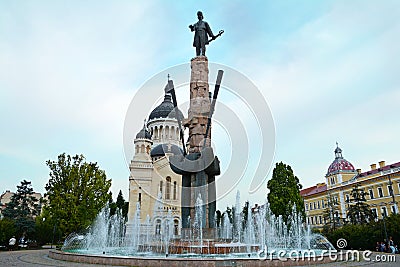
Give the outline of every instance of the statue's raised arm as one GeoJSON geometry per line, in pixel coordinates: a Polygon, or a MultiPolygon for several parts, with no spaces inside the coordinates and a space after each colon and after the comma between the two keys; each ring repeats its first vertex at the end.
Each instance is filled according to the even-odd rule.
{"type": "Polygon", "coordinates": [[[216,35],[213,34],[211,29],[209,25],[206,21],[203,20],[203,14],[200,10],[197,13],[198,20],[199,21],[192,25],[189,25],[190,30],[195,32],[194,38],[193,45],[196,49],[196,56],[201,56],[199,55],[205,56],[206,46],[207,45],[208,45],[210,41],[214,40],[224,32],[222,31],[221,31],[216,35]]]}

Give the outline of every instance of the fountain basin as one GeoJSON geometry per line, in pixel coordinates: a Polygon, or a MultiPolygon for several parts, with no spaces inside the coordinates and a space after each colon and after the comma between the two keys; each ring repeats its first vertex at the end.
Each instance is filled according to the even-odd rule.
{"type": "Polygon", "coordinates": [[[64,251],[51,250],[49,253],[49,257],[54,259],[74,262],[96,264],[127,266],[161,266],[184,267],[188,266],[188,264],[193,264],[197,267],[208,266],[212,267],[215,266],[241,266],[245,267],[250,266],[291,266],[316,265],[335,261],[334,258],[327,256],[317,258],[317,260],[298,257],[296,260],[288,259],[284,261],[277,258],[270,259],[248,258],[242,257],[234,258],[235,255],[223,256],[219,257],[215,255],[208,255],[207,257],[199,255],[195,257],[177,257],[154,256],[150,255],[141,257],[131,256],[101,255],[92,255],[76,253],[72,253],[64,251]]]}

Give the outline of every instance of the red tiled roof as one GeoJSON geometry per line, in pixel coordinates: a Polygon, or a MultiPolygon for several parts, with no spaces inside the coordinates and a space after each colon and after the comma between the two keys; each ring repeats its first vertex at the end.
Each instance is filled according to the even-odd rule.
{"type": "Polygon", "coordinates": [[[307,196],[322,192],[326,191],[327,189],[326,183],[325,185],[317,186],[317,185],[304,189],[300,191],[300,195],[304,197],[305,196],[307,196]]]}
{"type": "Polygon", "coordinates": [[[310,191],[314,190],[317,186],[316,185],[308,188],[306,188],[301,190],[300,193],[301,196],[307,195],[310,191]]]}
{"type": "Polygon", "coordinates": [[[400,167],[400,162],[398,162],[396,163],[387,165],[381,168],[378,168],[374,170],[370,170],[359,174],[358,177],[367,176],[373,174],[379,173],[379,172],[388,170],[392,168],[395,168],[400,167]]]}

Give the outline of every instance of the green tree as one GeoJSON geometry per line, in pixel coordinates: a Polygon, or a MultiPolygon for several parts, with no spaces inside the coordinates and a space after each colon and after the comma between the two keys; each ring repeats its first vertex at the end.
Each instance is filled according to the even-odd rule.
{"type": "Polygon", "coordinates": [[[339,206],[337,199],[328,192],[328,194],[325,203],[326,203],[325,208],[323,213],[323,217],[326,223],[324,226],[326,232],[327,231],[334,230],[340,225],[339,216],[339,211],[338,204],[339,206]]]}
{"type": "Polygon", "coordinates": [[[352,224],[365,224],[375,219],[375,215],[374,214],[367,203],[365,196],[366,194],[363,189],[359,188],[360,184],[356,184],[353,188],[351,192],[351,197],[347,213],[347,216],[349,220],[352,224]]]}
{"type": "Polygon", "coordinates": [[[345,238],[347,242],[347,249],[375,250],[375,246],[376,242],[380,242],[386,239],[386,235],[388,236],[392,236],[394,241],[400,240],[400,214],[391,214],[391,216],[385,218],[386,226],[384,228],[383,220],[371,221],[365,224],[347,224],[343,226],[332,231],[324,231],[323,233],[328,239],[332,244],[336,245],[337,240],[341,238],[345,238]]]}
{"type": "Polygon", "coordinates": [[[125,201],[124,196],[123,198],[122,190],[120,190],[116,200],[116,202],[112,201],[112,194],[110,191],[109,209],[110,207],[110,216],[114,215],[118,209],[120,210],[123,217],[127,220],[127,216],[129,207],[129,202],[125,201]]]}
{"type": "Polygon", "coordinates": [[[111,180],[107,180],[105,171],[100,169],[97,163],[86,162],[84,155],[76,155],[72,157],[64,153],[59,155],[57,161],[48,160],[46,163],[50,170],[50,178],[45,187],[49,203],[46,208],[55,223],[61,230],[65,237],[71,233],[79,231],[88,227],[101,209],[107,202],[110,196],[108,192],[111,185],[111,180]]]}
{"type": "Polygon", "coordinates": [[[127,218],[128,210],[129,206],[129,202],[126,202],[124,198],[121,189],[117,197],[116,204],[117,208],[121,210],[122,214],[122,215],[126,220],[127,218]]]}
{"type": "Polygon", "coordinates": [[[17,190],[15,194],[13,194],[10,201],[3,212],[4,217],[14,221],[16,229],[16,233],[18,237],[22,236],[31,237],[34,235],[34,225],[35,227],[34,218],[41,213],[40,212],[41,206],[39,205],[39,201],[33,194],[34,192],[30,181],[23,180],[20,185],[17,186],[17,190]]]}
{"type": "Polygon", "coordinates": [[[16,229],[14,220],[8,218],[4,218],[0,220],[0,245],[7,246],[8,244],[9,239],[16,234],[16,229]]]}
{"type": "Polygon", "coordinates": [[[59,236],[60,238],[61,234],[60,229],[55,227],[55,220],[52,220],[48,210],[44,209],[44,210],[39,217],[38,215],[35,219],[35,241],[36,239],[38,245],[43,245],[47,243],[47,244],[52,242],[54,236],[54,240],[56,244],[59,236]]]}
{"type": "Polygon", "coordinates": [[[268,200],[272,213],[276,216],[282,215],[283,220],[286,224],[289,217],[292,213],[293,206],[296,205],[296,211],[300,214],[305,218],[304,202],[300,194],[300,190],[303,186],[299,183],[299,179],[295,176],[291,167],[281,162],[276,164],[273,173],[272,178],[268,181],[267,186],[269,190],[268,196],[268,200]]]}

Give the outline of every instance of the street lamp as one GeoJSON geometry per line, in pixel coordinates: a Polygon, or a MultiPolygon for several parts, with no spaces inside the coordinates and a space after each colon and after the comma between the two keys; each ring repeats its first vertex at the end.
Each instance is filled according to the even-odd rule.
{"type": "Polygon", "coordinates": [[[391,176],[389,173],[388,177],[389,183],[388,182],[389,186],[389,196],[390,194],[392,196],[392,200],[394,207],[393,213],[396,214],[397,212],[397,204],[395,200],[395,195],[393,189],[393,184],[391,180],[391,176]]]}

